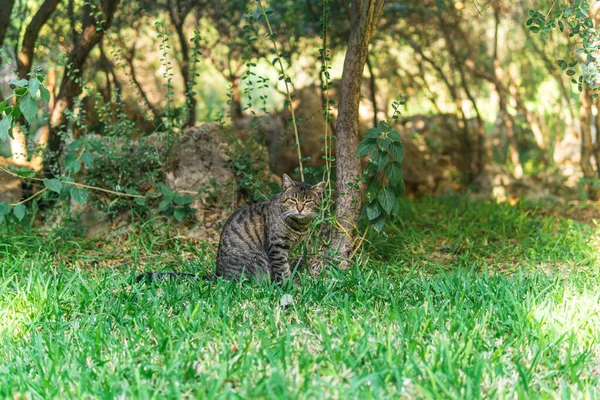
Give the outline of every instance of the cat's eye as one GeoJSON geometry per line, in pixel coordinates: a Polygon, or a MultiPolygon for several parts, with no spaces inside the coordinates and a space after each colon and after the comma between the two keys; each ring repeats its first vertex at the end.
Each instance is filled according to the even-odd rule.
{"type": "Polygon", "coordinates": [[[298,201],[294,198],[289,198],[284,201],[288,202],[292,202],[296,203],[298,201]]]}

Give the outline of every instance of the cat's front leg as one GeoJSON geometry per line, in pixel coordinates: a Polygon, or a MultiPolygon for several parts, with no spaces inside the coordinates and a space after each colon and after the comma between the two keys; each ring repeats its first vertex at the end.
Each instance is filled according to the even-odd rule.
{"type": "Polygon", "coordinates": [[[288,251],[280,248],[272,248],[269,252],[269,258],[271,270],[271,277],[274,281],[281,282],[287,280],[291,277],[291,270],[290,266],[288,262],[288,251]]]}

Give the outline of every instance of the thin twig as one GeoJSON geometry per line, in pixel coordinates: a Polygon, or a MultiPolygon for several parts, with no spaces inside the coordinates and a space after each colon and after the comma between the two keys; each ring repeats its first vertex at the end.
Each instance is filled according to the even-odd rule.
{"type": "MultiPolygon", "coordinates": [[[[156,198],[160,196],[150,196],[140,195],[118,192],[98,187],[83,184],[75,182],[60,181],[61,184],[66,184],[88,189],[100,191],[123,197],[142,198],[156,198]]],[[[24,177],[14,173],[4,167],[0,167],[0,171],[1,170],[15,177],[26,180],[44,181],[44,179],[33,177],[24,177]]]]}
{"type": "Polygon", "coordinates": [[[48,190],[48,188],[45,188],[37,192],[28,198],[17,203],[16,203],[11,204],[13,207],[19,205],[26,203],[34,198],[38,196],[44,192],[48,190]]]}

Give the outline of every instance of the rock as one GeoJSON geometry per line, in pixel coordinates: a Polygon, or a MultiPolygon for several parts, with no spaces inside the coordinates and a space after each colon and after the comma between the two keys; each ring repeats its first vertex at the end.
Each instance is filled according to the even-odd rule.
{"type": "Polygon", "coordinates": [[[561,201],[552,194],[547,186],[531,177],[526,176],[520,179],[515,178],[511,172],[506,168],[498,165],[487,166],[485,171],[478,176],[474,181],[472,186],[474,190],[473,196],[477,198],[492,198],[499,202],[514,202],[518,200],[526,200],[534,202],[549,201],[553,203],[557,203],[561,201]]]}

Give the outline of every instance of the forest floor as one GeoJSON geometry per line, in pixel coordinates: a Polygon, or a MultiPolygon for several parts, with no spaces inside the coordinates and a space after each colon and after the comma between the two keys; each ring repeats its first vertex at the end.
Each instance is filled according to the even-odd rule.
{"type": "Polygon", "coordinates": [[[599,397],[600,379],[600,230],[592,221],[578,222],[547,210],[451,197],[405,201],[401,220],[386,229],[386,235],[370,235],[356,265],[347,272],[329,268],[317,279],[300,273],[297,282],[286,290],[254,283],[167,281],[151,284],[135,284],[135,274],[141,270],[202,272],[214,269],[214,248],[182,237],[166,225],[158,231],[147,224],[117,242],[82,240],[74,227],[43,233],[27,233],[13,227],[2,227],[0,234],[0,398],[81,398],[85,397],[166,398],[446,398],[599,397]],[[291,295],[294,303],[282,308],[283,293],[291,295]]]}

